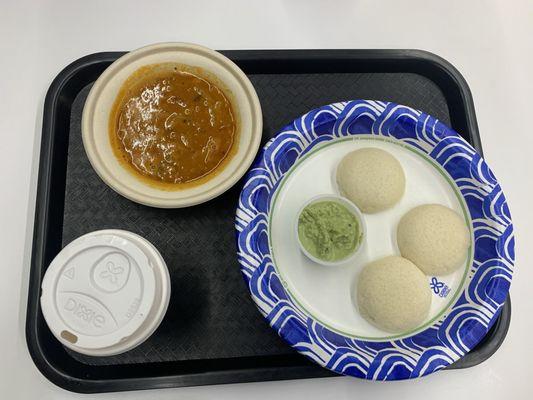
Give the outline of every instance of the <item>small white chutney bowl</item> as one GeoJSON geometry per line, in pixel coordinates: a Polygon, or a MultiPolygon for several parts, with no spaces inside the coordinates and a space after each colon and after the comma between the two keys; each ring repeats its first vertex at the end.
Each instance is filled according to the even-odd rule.
{"type": "Polygon", "coordinates": [[[298,211],[295,226],[295,232],[298,243],[301,250],[308,258],[317,263],[326,266],[336,266],[345,264],[354,259],[363,247],[366,237],[366,224],[363,215],[356,205],[347,199],[337,195],[328,194],[326,195],[320,195],[312,198],[304,204],[298,211]],[[305,248],[301,241],[298,233],[299,219],[301,214],[306,207],[314,203],[321,202],[324,201],[331,201],[336,202],[347,208],[348,211],[354,215],[359,225],[361,239],[355,250],[348,256],[346,258],[334,261],[327,261],[314,256],[305,248]]]}
{"type": "Polygon", "coordinates": [[[161,43],[144,47],[126,54],[110,65],[95,82],[87,98],[82,114],[82,135],[84,147],[90,162],[96,172],[105,183],[118,193],[131,200],[145,205],[162,208],[181,208],[205,202],[223,193],[235,184],[245,173],[254,159],[260,144],[262,133],[262,113],[257,93],[248,78],[238,66],[222,54],[201,46],[185,43],[161,43]],[[124,83],[135,71],[144,66],[163,63],[176,63],[198,68],[215,77],[228,92],[238,124],[236,151],[228,162],[208,180],[195,186],[187,186],[174,190],[170,190],[152,185],[134,174],[116,158],[110,143],[108,124],[114,102],[124,83]]]}

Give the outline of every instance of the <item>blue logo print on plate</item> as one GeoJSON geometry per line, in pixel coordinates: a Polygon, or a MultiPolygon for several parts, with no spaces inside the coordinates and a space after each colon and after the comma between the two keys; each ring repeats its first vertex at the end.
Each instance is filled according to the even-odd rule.
{"type": "Polygon", "coordinates": [[[438,296],[443,298],[447,297],[451,290],[451,288],[443,282],[437,281],[439,280],[435,277],[431,277],[430,287],[434,294],[438,295],[438,296]]]}
{"type": "Polygon", "coordinates": [[[434,277],[431,279],[430,288],[432,289],[435,294],[439,294],[440,290],[446,285],[442,282],[439,282],[436,277],[434,277]]]}

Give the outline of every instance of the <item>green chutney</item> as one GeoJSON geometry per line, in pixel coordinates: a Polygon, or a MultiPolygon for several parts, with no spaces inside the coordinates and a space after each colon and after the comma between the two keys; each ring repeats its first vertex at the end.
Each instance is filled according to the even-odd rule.
{"type": "Polygon", "coordinates": [[[325,261],[338,261],[346,258],[352,254],[358,247],[362,238],[362,234],[358,219],[351,211],[343,205],[335,201],[325,200],[311,203],[303,209],[298,220],[298,233],[299,239],[302,245],[312,256],[325,261]]]}

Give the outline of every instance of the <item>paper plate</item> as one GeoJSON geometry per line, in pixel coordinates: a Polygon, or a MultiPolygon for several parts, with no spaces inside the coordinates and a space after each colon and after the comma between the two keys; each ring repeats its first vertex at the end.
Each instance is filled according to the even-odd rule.
{"type": "Polygon", "coordinates": [[[503,193],[495,177],[479,154],[455,132],[427,114],[393,103],[359,100],[328,105],[309,112],[286,127],[267,143],[248,175],[240,197],[236,219],[239,264],[253,299],[272,327],[295,349],[317,363],[337,373],[375,380],[397,380],[423,376],[443,368],[461,358],[483,338],[496,319],[509,291],[514,261],[514,239],[511,218],[503,193]],[[427,276],[428,284],[433,294],[429,317],[413,331],[395,336],[371,325],[359,315],[354,297],[358,273],[367,262],[389,255],[399,254],[395,237],[396,227],[401,216],[418,204],[439,203],[454,209],[464,220],[471,233],[472,243],[466,262],[455,272],[446,276],[427,276]],[[346,153],[364,147],[379,147],[393,154],[401,163],[406,175],[406,191],[400,202],[390,210],[365,216],[367,235],[362,252],[354,261],[329,268],[315,263],[300,252],[294,232],[297,210],[309,199],[320,194],[338,194],[334,176],[336,166],[346,153]]]}

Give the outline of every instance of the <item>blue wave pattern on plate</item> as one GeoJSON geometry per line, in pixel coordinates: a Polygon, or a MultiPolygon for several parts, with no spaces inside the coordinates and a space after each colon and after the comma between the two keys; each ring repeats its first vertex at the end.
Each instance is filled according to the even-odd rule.
{"type": "Polygon", "coordinates": [[[496,319],[507,296],[511,280],[514,260],[514,239],[511,218],[505,198],[495,177],[479,154],[455,132],[431,116],[408,107],[386,102],[359,100],[328,105],[311,111],[284,128],[266,144],[249,173],[240,197],[236,217],[238,257],[242,272],[255,303],[273,328],[295,349],[317,363],[340,374],[375,380],[395,380],[419,377],[441,369],[457,360],[475,346],[485,335],[496,319]],[[342,137],[369,134],[394,138],[423,152],[443,167],[458,186],[472,218],[474,230],[474,258],[466,288],[444,318],[423,331],[403,339],[379,342],[360,340],[334,332],[313,319],[292,300],[283,286],[275,270],[270,253],[268,239],[268,217],[271,199],[284,175],[298,159],[319,144],[342,137]]]}

